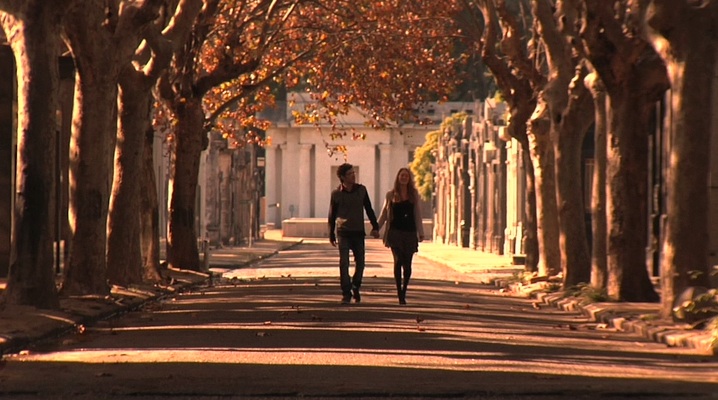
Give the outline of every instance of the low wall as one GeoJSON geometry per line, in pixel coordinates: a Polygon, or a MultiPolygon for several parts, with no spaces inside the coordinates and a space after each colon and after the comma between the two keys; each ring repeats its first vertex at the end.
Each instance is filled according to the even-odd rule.
{"type": "MultiPolygon", "coordinates": [[[[282,237],[315,238],[329,238],[329,228],[326,218],[290,218],[282,221],[282,237]]],[[[423,219],[423,226],[426,238],[430,238],[433,230],[433,221],[430,219],[423,219]]],[[[371,230],[371,225],[367,219],[365,222],[365,230],[368,234],[371,230]]]]}

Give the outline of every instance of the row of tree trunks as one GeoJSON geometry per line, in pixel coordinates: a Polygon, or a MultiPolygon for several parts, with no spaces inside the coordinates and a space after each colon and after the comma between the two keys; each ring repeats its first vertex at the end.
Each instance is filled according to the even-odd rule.
{"type": "MultiPolygon", "coordinates": [[[[108,274],[107,265],[107,234],[108,212],[113,176],[113,157],[117,135],[117,115],[118,85],[120,72],[130,63],[142,38],[143,28],[157,19],[162,0],[153,0],[109,10],[103,0],[86,1],[67,13],[65,28],[66,42],[72,53],[76,67],[75,96],[71,150],[71,187],[70,218],[74,231],[69,262],[65,270],[63,290],[66,294],[105,294],[109,292],[108,275],[116,279],[124,272],[108,274]]],[[[135,256],[133,268],[140,268],[141,264],[135,256]]],[[[136,274],[126,279],[136,279],[136,274]]],[[[140,230],[133,229],[138,235],[140,230]]]]}

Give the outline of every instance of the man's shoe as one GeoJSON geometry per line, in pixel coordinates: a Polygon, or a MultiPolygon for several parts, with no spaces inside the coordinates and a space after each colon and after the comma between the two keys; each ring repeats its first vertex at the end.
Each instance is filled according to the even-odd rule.
{"type": "Polygon", "coordinates": [[[354,287],[353,286],[352,291],[353,297],[356,303],[360,303],[361,301],[361,296],[358,288],[354,287]]]}
{"type": "Polygon", "coordinates": [[[347,296],[343,297],[342,296],[341,304],[350,304],[351,300],[351,297],[345,297],[347,296]]]}

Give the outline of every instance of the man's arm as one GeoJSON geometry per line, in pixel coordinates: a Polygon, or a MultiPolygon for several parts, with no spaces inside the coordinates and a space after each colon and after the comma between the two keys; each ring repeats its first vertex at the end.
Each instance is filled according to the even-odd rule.
{"type": "Polygon", "coordinates": [[[365,191],[364,198],[363,202],[364,208],[372,226],[372,231],[377,233],[372,235],[376,237],[378,236],[379,227],[375,213],[372,207],[371,201],[366,190],[365,191]]]}

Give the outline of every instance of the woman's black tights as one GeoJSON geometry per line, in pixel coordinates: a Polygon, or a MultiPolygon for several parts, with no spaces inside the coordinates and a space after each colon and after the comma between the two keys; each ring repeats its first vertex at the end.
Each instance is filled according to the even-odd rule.
{"type": "Polygon", "coordinates": [[[406,304],[406,291],[412,272],[412,264],[413,252],[407,251],[403,251],[398,248],[392,248],[392,252],[394,260],[394,276],[396,284],[398,298],[400,304],[406,304]]]}

